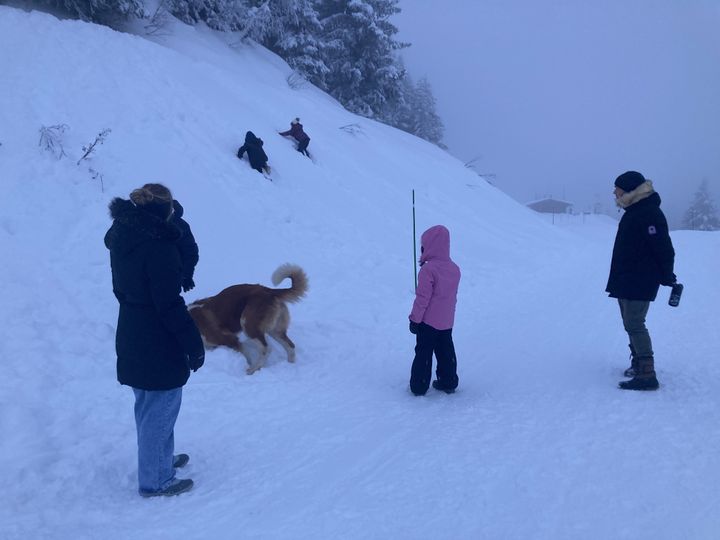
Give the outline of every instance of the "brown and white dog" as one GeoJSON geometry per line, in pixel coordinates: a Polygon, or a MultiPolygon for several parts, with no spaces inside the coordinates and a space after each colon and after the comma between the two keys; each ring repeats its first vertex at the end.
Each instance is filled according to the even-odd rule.
{"type": "Polygon", "coordinates": [[[307,293],[308,281],[306,274],[298,265],[284,264],[275,270],[272,276],[272,283],[276,286],[286,278],[291,278],[292,286],[286,289],[273,289],[257,284],[243,284],[231,286],[214,296],[194,301],[187,307],[201,334],[206,348],[210,350],[220,346],[225,346],[243,354],[248,364],[247,373],[251,374],[263,367],[270,351],[266,336],[270,336],[280,343],[286,351],[288,362],[295,362],[295,345],[287,335],[290,318],[286,302],[294,303],[298,301],[307,293]],[[243,331],[250,339],[259,343],[261,352],[257,363],[252,362],[245,344],[241,343],[238,336],[243,331]]]}

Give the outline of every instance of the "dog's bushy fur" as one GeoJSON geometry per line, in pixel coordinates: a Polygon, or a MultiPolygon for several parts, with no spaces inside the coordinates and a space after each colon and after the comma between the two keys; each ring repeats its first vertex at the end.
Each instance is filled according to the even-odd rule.
{"type": "Polygon", "coordinates": [[[251,374],[263,367],[269,353],[269,347],[265,336],[270,336],[281,344],[285,350],[289,362],[295,362],[295,345],[286,334],[291,319],[286,303],[296,303],[307,293],[308,281],[306,274],[298,265],[284,264],[276,269],[272,276],[272,283],[276,286],[286,278],[290,278],[292,282],[291,288],[281,289],[273,289],[257,284],[242,284],[229,287],[214,296],[194,301],[188,306],[189,312],[199,329],[207,349],[225,346],[243,354],[248,362],[247,374],[251,374]],[[257,342],[260,346],[260,357],[254,364],[248,354],[247,346],[238,339],[241,332],[245,333],[249,339],[257,342]]]}

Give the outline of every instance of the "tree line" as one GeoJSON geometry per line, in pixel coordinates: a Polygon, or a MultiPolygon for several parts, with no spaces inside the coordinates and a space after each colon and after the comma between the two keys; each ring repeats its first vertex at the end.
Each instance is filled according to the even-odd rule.
{"type": "Polygon", "coordinates": [[[51,6],[75,18],[111,26],[126,18],[155,19],[164,14],[169,14],[188,24],[204,23],[214,30],[239,33],[240,37],[254,40],[280,56],[290,65],[301,80],[306,80],[333,96],[349,111],[391,125],[443,147],[444,126],[436,111],[436,102],[427,79],[413,81],[402,63],[399,51],[410,45],[397,40],[398,29],[389,19],[400,12],[397,0],[30,0],[30,4],[51,6]]]}
{"type": "Polygon", "coordinates": [[[691,203],[684,216],[682,223],[683,228],[694,230],[711,231],[720,230],[720,218],[715,201],[709,189],[708,181],[704,178],[695,194],[691,203]]]}

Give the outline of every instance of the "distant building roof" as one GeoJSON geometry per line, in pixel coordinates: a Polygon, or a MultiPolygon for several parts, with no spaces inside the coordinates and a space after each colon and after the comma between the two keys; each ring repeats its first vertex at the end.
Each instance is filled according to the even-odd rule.
{"type": "Polygon", "coordinates": [[[569,209],[573,206],[573,203],[553,198],[545,198],[539,200],[526,203],[526,206],[540,213],[567,213],[569,209]]]}

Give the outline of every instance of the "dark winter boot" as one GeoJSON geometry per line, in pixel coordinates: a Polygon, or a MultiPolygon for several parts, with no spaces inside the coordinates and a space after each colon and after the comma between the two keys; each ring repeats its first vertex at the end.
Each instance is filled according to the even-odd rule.
{"type": "Polygon", "coordinates": [[[141,490],[139,492],[141,496],[145,498],[166,496],[165,497],[175,496],[188,491],[193,488],[193,481],[190,479],[178,479],[164,490],[150,492],[141,490]]]}
{"type": "Polygon", "coordinates": [[[638,372],[630,381],[623,381],[618,384],[621,389],[646,391],[649,390],[657,390],[659,385],[654,368],[654,359],[651,355],[647,357],[638,357],[637,360],[638,372]]]}
{"type": "Polygon", "coordinates": [[[628,344],[631,352],[630,357],[631,362],[631,366],[624,371],[624,377],[634,377],[638,372],[638,367],[635,352],[632,344],[628,344]]]}
{"type": "Polygon", "coordinates": [[[178,454],[173,457],[173,467],[176,468],[181,468],[185,466],[189,461],[189,455],[185,454],[178,454]]]}

